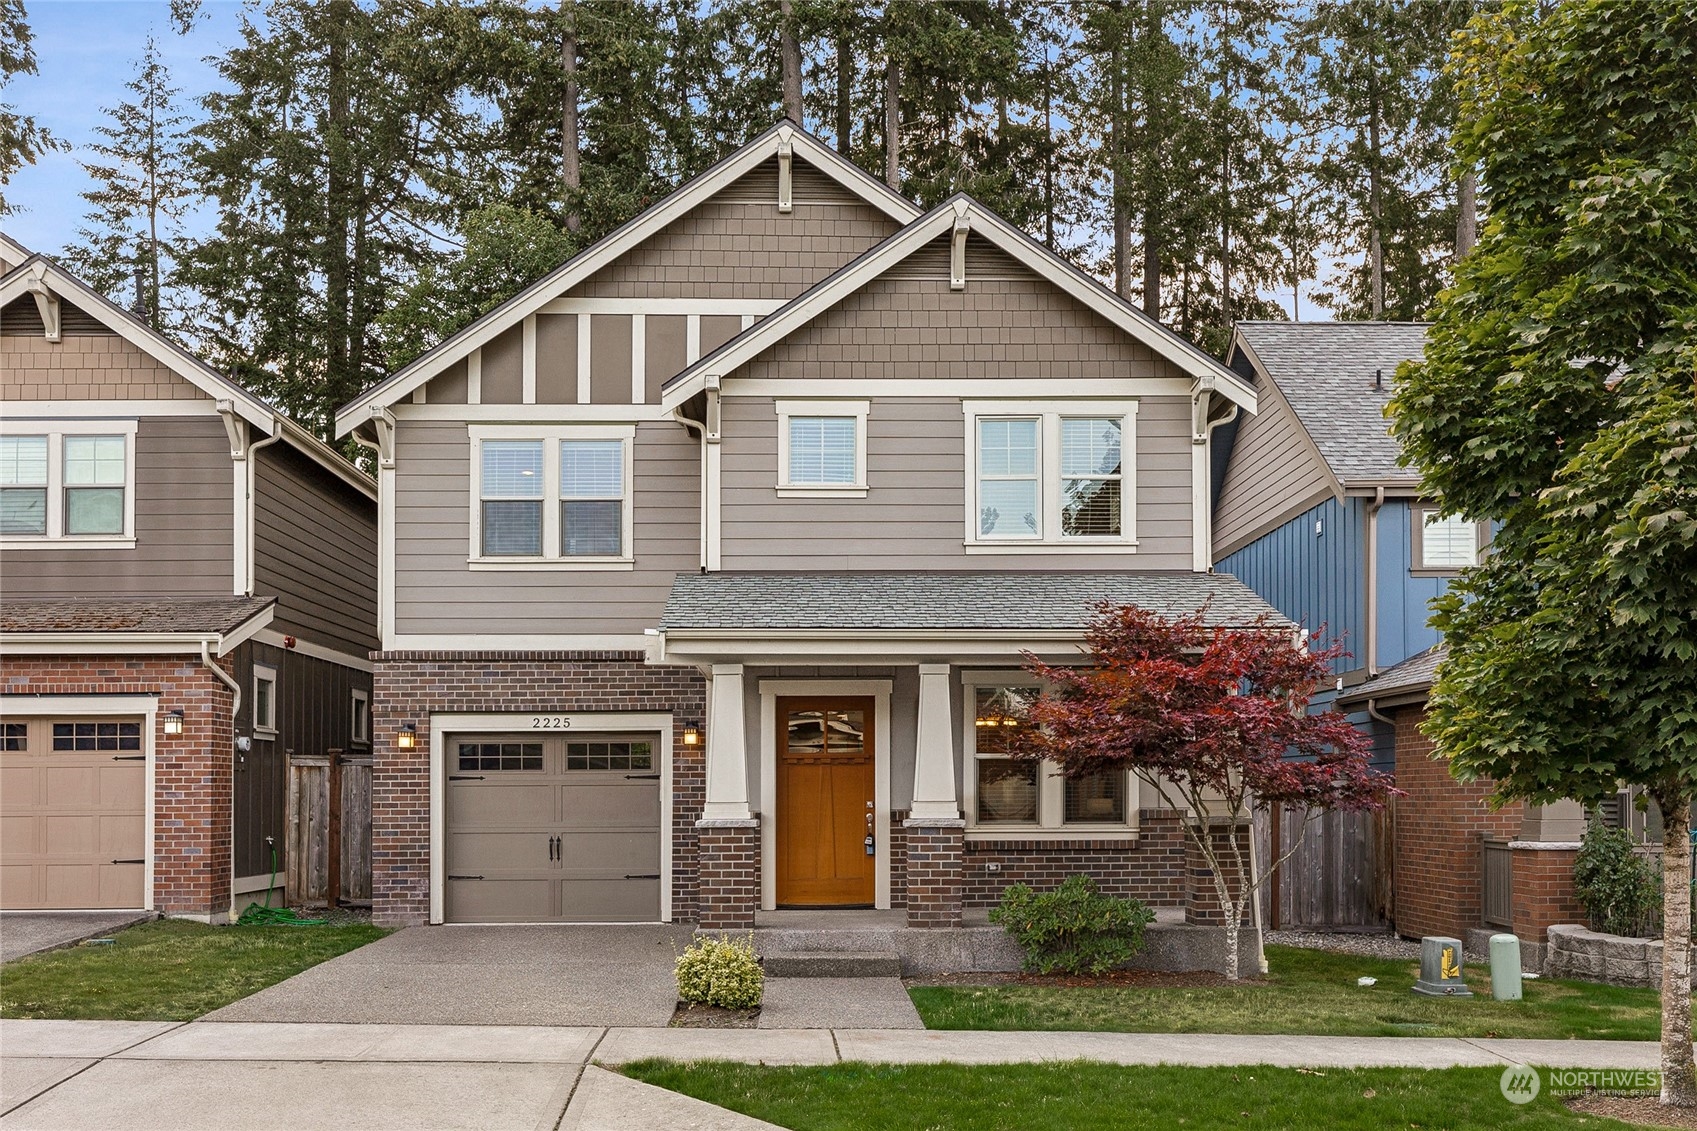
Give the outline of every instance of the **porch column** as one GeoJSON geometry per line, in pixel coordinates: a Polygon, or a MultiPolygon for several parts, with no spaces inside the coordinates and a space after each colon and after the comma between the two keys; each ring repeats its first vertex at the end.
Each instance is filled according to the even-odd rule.
{"type": "Polygon", "coordinates": [[[909,927],[959,927],[962,908],[964,824],[959,807],[954,768],[954,743],[947,664],[920,664],[917,736],[913,800],[909,816],[904,822],[906,834],[906,895],[909,927]]]}
{"type": "Polygon", "coordinates": [[[746,734],[744,725],[743,666],[739,664],[716,664],[712,666],[707,725],[705,803],[702,817],[697,823],[699,851],[699,927],[710,930],[731,930],[752,928],[759,899],[759,824],[748,807],[746,734]]]}

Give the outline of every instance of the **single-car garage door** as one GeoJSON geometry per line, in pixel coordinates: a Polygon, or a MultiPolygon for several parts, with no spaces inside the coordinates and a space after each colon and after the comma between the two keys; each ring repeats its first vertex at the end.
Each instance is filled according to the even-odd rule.
{"type": "Polygon", "coordinates": [[[144,905],[145,803],[146,773],[141,718],[61,718],[9,719],[0,724],[0,898],[0,909],[139,908],[144,905]]]}
{"type": "Polygon", "coordinates": [[[447,744],[445,919],[450,922],[646,922],[660,919],[661,803],[658,736],[643,733],[562,736],[450,735],[447,744]]]}

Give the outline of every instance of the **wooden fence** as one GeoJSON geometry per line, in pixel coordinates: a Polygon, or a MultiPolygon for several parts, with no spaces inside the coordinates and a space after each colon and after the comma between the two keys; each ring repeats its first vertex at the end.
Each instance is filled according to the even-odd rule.
{"type": "Polygon", "coordinates": [[[324,755],[290,755],[286,821],[288,842],[286,846],[287,898],[292,905],[314,907],[336,906],[343,903],[369,903],[371,894],[371,756],[332,751],[324,755]]]}
{"type": "Polygon", "coordinates": [[[1394,915],[1393,867],[1394,807],[1379,813],[1321,812],[1310,816],[1306,808],[1276,807],[1257,814],[1255,833],[1258,867],[1264,872],[1275,859],[1296,845],[1295,852],[1279,867],[1261,893],[1268,928],[1298,930],[1378,930],[1391,923],[1394,915]]]}

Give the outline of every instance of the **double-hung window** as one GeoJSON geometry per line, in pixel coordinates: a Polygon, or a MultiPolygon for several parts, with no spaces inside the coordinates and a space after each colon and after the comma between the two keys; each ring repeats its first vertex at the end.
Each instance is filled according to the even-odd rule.
{"type": "Polygon", "coordinates": [[[967,821],[979,836],[1071,835],[1097,836],[1104,832],[1127,832],[1135,827],[1134,785],[1128,770],[1110,770],[1073,778],[1063,777],[1054,763],[1015,758],[1027,709],[1040,690],[1031,677],[1022,674],[969,672],[964,675],[967,821]]]}
{"type": "Polygon", "coordinates": [[[631,467],[634,425],[584,425],[539,426],[471,426],[473,477],[471,561],[474,568],[631,568],[633,531],[631,467]]]}
{"type": "Polygon", "coordinates": [[[0,436],[0,538],[8,548],[83,546],[120,547],[134,545],[134,421],[44,421],[38,429],[21,426],[0,436]]]}
{"type": "Polygon", "coordinates": [[[1412,508],[1412,567],[1416,572],[1433,573],[1449,573],[1476,565],[1489,538],[1489,526],[1452,515],[1445,515],[1434,505],[1417,505],[1412,508]]]}
{"type": "Polygon", "coordinates": [[[868,401],[777,401],[779,436],[778,492],[783,495],[808,495],[818,497],[863,497],[867,494],[866,429],[869,407],[868,401]]]}
{"type": "Polygon", "coordinates": [[[1031,403],[980,401],[965,402],[968,436],[967,547],[981,551],[1034,546],[1080,549],[1135,546],[1133,475],[1136,401],[1031,403]]]}

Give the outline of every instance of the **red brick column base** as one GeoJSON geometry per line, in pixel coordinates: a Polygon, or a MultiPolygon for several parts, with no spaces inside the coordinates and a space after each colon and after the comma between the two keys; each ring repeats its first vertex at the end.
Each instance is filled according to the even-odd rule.
{"type": "Polygon", "coordinates": [[[1545,943],[1549,926],[1558,924],[1586,923],[1586,917],[1576,898],[1573,875],[1578,845],[1559,843],[1512,842],[1512,916],[1514,933],[1524,942],[1545,943]]]}
{"type": "Polygon", "coordinates": [[[905,821],[905,870],[907,923],[910,928],[956,928],[960,926],[964,884],[963,857],[965,821],[958,819],[910,818],[905,821]]]}
{"type": "MultiPolygon", "coordinates": [[[[1229,919],[1217,889],[1213,870],[1202,850],[1187,831],[1186,836],[1186,922],[1193,925],[1224,926],[1229,919]]],[[[1231,844],[1231,837],[1234,831],[1238,840],[1238,849],[1246,870],[1249,862],[1250,827],[1248,823],[1233,825],[1222,822],[1211,825],[1210,834],[1214,855],[1222,864],[1230,897],[1234,901],[1239,897],[1241,882],[1231,844]]],[[[1246,908],[1243,924],[1252,924],[1252,908],[1246,908]]]]}
{"type": "Polygon", "coordinates": [[[753,928],[760,899],[760,840],[758,820],[704,820],[696,821],[699,841],[699,927],[704,930],[747,930],[753,928]]]}

